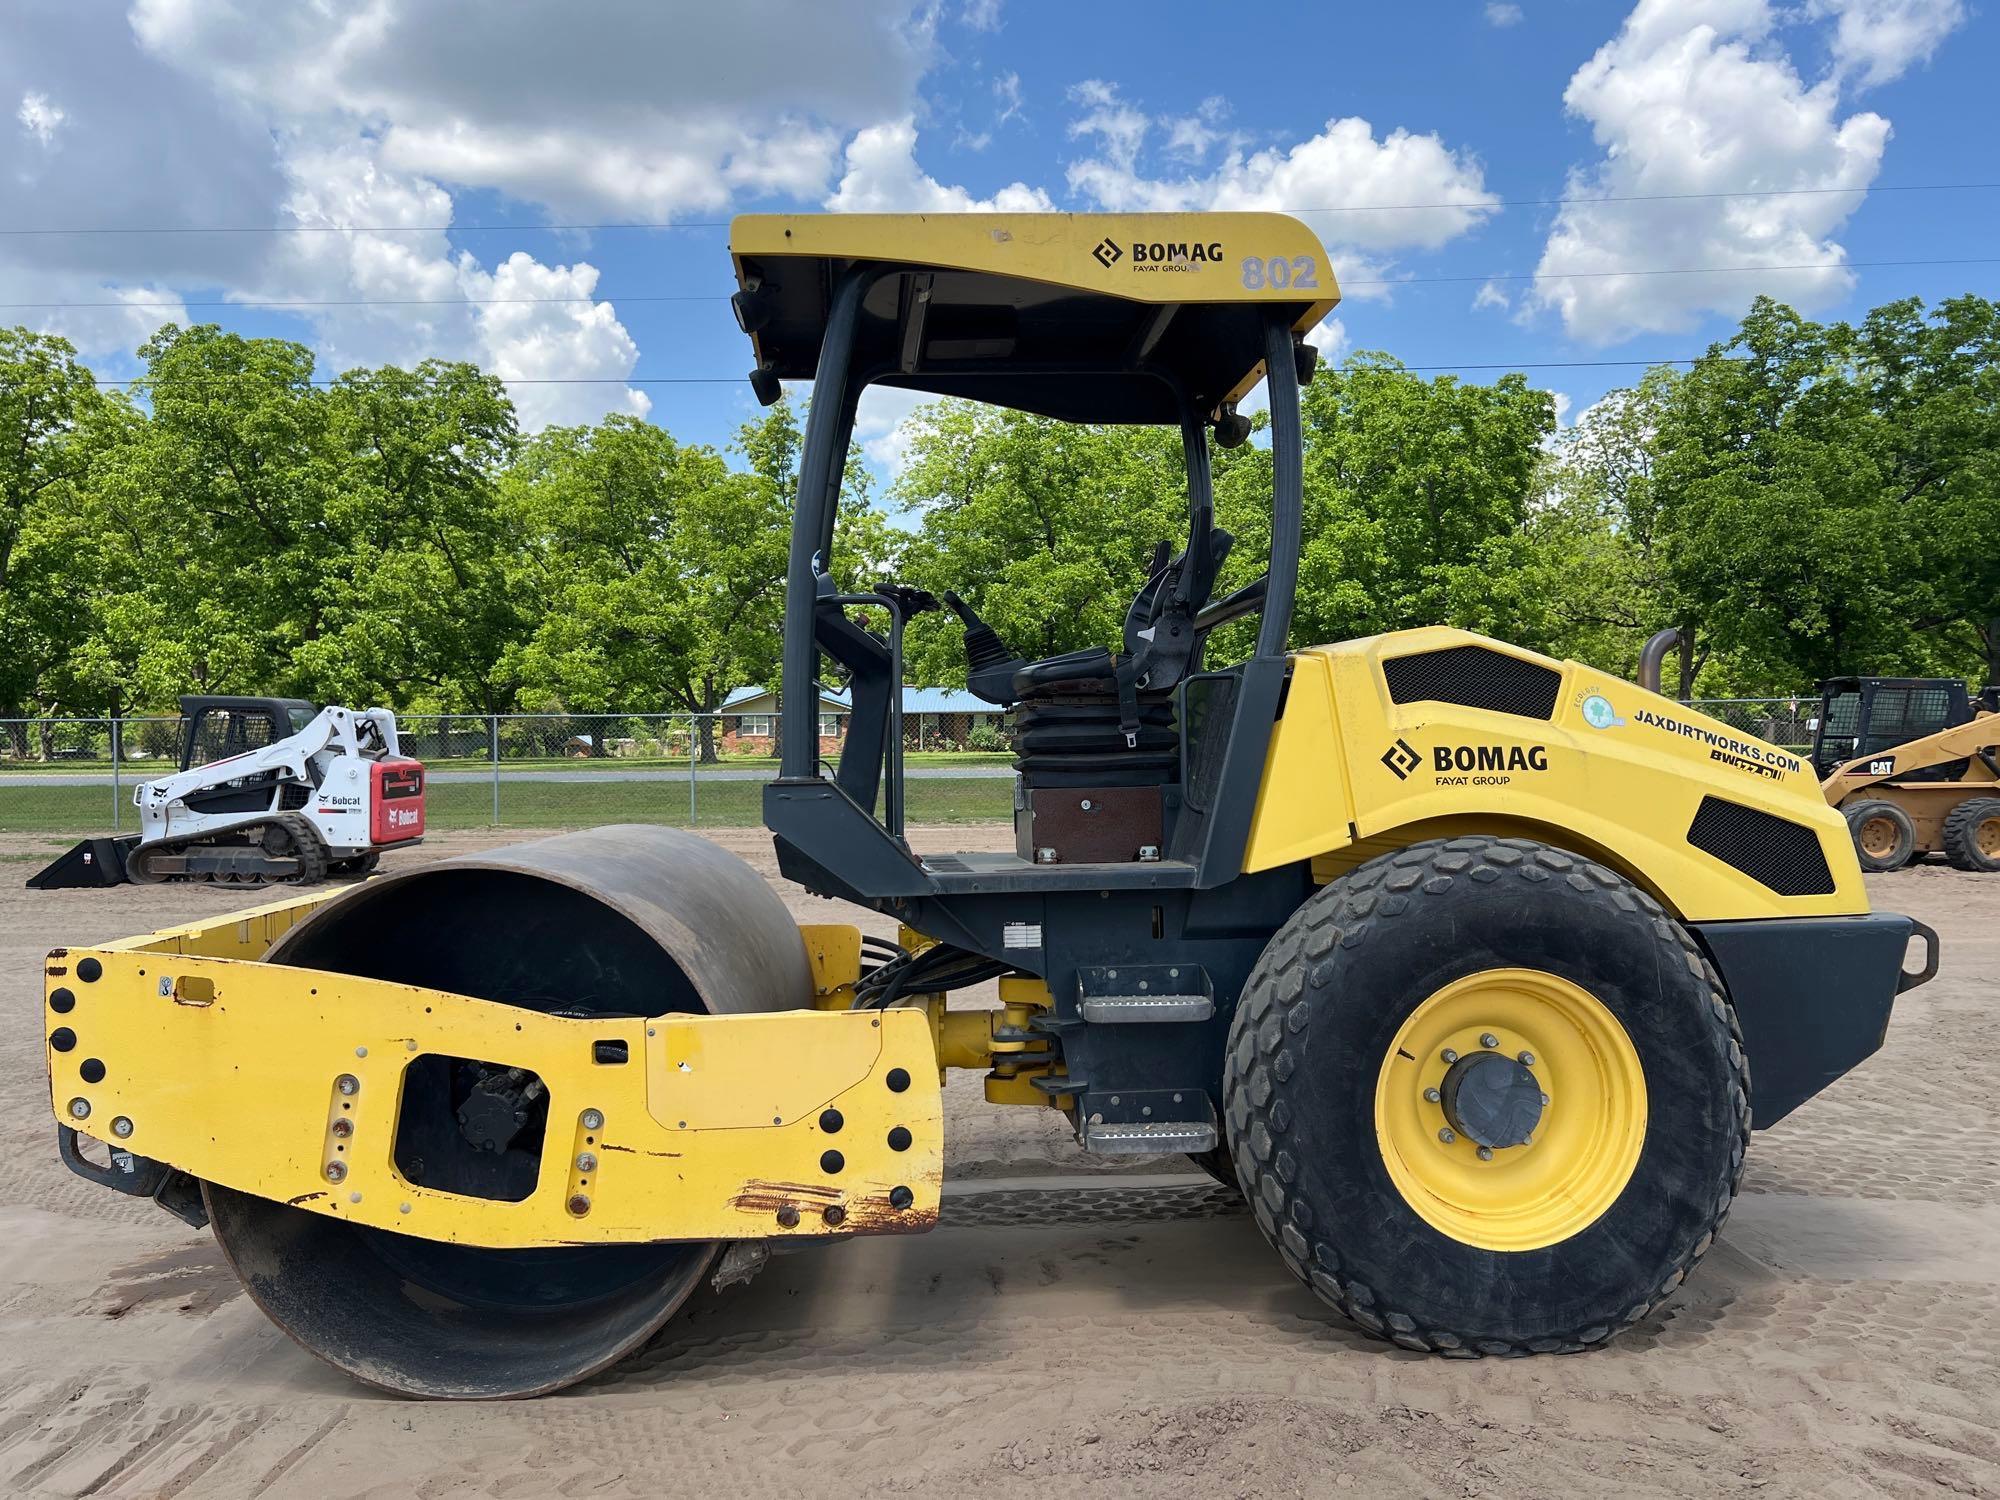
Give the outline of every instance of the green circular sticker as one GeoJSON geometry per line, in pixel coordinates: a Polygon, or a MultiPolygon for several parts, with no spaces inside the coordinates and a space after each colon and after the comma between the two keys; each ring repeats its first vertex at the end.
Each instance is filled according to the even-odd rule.
{"type": "Polygon", "coordinates": [[[1617,722],[1615,712],[1611,703],[1601,694],[1591,694],[1585,698],[1581,706],[1582,715],[1588,724],[1594,728],[1603,729],[1610,727],[1617,722]]]}

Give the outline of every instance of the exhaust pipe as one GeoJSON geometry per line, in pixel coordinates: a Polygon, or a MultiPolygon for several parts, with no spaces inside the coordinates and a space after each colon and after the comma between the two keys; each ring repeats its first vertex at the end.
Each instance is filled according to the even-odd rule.
{"type": "Polygon", "coordinates": [[[1680,630],[1668,627],[1654,634],[1643,646],[1638,669],[1637,684],[1646,690],[1658,694],[1661,690],[1662,666],[1667,653],[1680,645],[1683,639],[1680,630]]]}

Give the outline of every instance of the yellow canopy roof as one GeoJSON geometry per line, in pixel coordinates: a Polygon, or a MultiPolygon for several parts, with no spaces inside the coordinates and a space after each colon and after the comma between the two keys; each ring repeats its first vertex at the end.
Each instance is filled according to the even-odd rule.
{"type": "Polygon", "coordinates": [[[1262,310],[1275,305],[1300,334],[1316,325],[1340,298],[1332,269],[1316,237],[1295,218],[1269,213],[1174,214],[747,215],[731,223],[731,250],[740,286],[756,294],[753,341],[759,364],[782,379],[812,378],[834,284],[846,266],[867,262],[899,272],[877,280],[864,304],[854,363],[878,383],[979,399],[1077,421],[1175,421],[1178,383],[1205,411],[1234,403],[1262,378],[1262,310]]]}

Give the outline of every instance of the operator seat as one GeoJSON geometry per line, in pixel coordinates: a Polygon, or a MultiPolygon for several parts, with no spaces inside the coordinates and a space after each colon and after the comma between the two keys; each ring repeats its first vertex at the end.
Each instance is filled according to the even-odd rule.
{"type": "Polygon", "coordinates": [[[1178,779],[1178,739],[1172,694],[1196,661],[1198,640],[1194,619],[1209,598],[1234,539],[1228,531],[1205,526],[1190,565],[1188,551],[1169,560],[1167,543],[1159,545],[1148,579],[1127,610],[1122,652],[1095,647],[1030,662],[1012,656],[989,627],[954,593],[945,601],[966,623],[969,689],[986,701],[1009,707],[1017,767],[1027,788],[1158,786],[1178,779]]]}
{"type": "Polygon", "coordinates": [[[965,624],[969,691],[996,706],[1072,696],[1135,695],[1164,698],[1187,674],[1197,646],[1194,618],[1209,600],[1221,568],[1235,542],[1231,532],[1208,527],[1195,566],[1189,566],[1187,551],[1168,561],[1168,543],[1159,543],[1149,578],[1129,606],[1125,620],[1123,650],[1116,655],[1104,647],[1092,647],[1031,662],[1010,653],[992,629],[956,593],[945,593],[945,601],[965,624]]]}

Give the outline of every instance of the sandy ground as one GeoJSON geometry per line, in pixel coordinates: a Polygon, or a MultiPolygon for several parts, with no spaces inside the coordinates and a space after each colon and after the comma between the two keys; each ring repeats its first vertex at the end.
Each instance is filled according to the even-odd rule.
{"type": "MultiPolygon", "coordinates": [[[[424,1405],[370,1393],[298,1350],[242,1296],[207,1235],[69,1175],[57,1161],[43,1087],[39,960],[50,945],[110,939],[246,904],[242,894],[200,887],[43,894],[18,888],[50,841],[11,837],[0,849],[0,1492],[37,1495],[606,1496],[793,1494],[1272,1496],[1333,1494],[2000,1494],[2000,881],[1929,866],[1870,881],[1877,905],[1918,915],[1944,935],[1943,977],[1903,1001],[1882,1054],[1754,1143],[1747,1187],[1716,1250],[1662,1313],[1612,1347],[1576,1357],[1454,1364],[1365,1341],[1292,1282],[1243,1211],[1176,1160],[1111,1174],[1080,1156],[1054,1114],[986,1108],[971,1077],[949,1088],[949,1187],[942,1227],[925,1238],[861,1240],[777,1259],[751,1286],[699,1298],[644,1354],[589,1384],[535,1403],[424,1405]]],[[[771,872],[762,834],[718,836],[771,872]]],[[[496,840],[441,837],[408,858],[429,858],[496,840]]],[[[795,911],[828,919],[828,904],[789,892],[795,911]]],[[[980,842],[961,828],[931,838],[938,849],[980,842]]]]}

